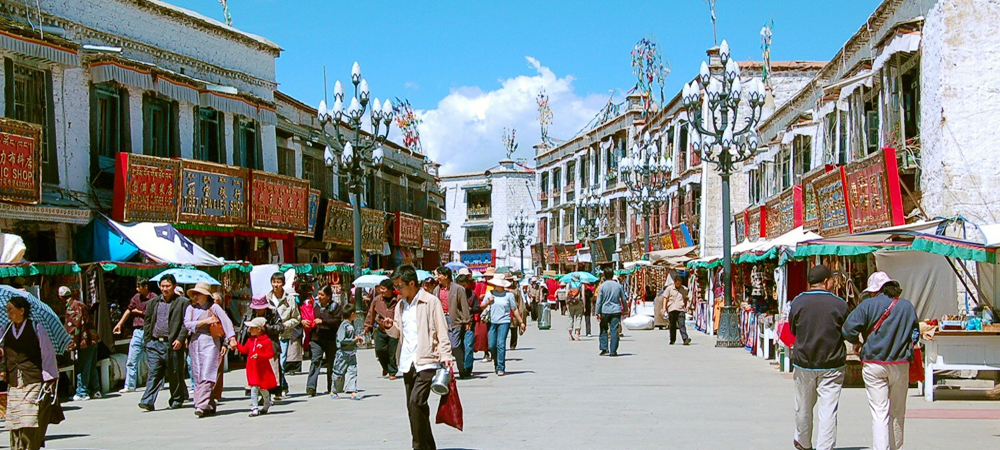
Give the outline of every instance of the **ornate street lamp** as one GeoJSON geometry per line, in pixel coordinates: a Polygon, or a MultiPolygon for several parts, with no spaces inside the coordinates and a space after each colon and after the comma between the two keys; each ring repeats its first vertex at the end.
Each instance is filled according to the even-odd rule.
{"type": "Polygon", "coordinates": [[[577,200],[577,210],[581,212],[579,231],[579,238],[582,240],[591,241],[595,240],[602,235],[602,230],[607,228],[608,222],[602,211],[606,211],[610,203],[606,198],[601,198],[596,190],[586,190],[581,192],[581,196],[577,200]]]}
{"type": "MultiPolygon", "coordinates": [[[[361,276],[364,265],[362,250],[361,198],[369,168],[379,166],[385,156],[382,146],[388,135],[393,114],[392,103],[387,99],[383,104],[376,97],[369,108],[370,96],[368,82],[362,78],[359,64],[355,62],[352,68],[351,80],[354,87],[354,95],[350,99],[346,110],[344,109],[345,95],[341,82],[337,81],[334,88],[334,102],[332,107],[328,107],[325,100],[321,101],[318,108],[318,117],[323,137],[326,143],[324,158],[328,167],[339,167],[339,174],[348,176],[349,191],[353,196],[353,213],[354,275],[355,279],[361,276]],[[370,123],[364,131],[362,120],[367,110],[370,114],[370,123]],[[334,148],[342,149],[340,159],[334,157],[334,148]],[[342,133],[341,128],[342,124],[348,129],[349,133],[342,133]],[[327,127],[332,123],[333,135],[328,132],[327,127]]],[[[364,311],[361,299],[361,290],[357,289],[354,294],[355,309],[358,313],[358,321],[362,321],[364,311]]]]}
{"type": "Polygon", "coordinates": [[[518,248],[520,252],[520,266],[522,273],[525,271],[524,260],[524,249],[529,246],[534,237],[535,225],[531,218],[527,214],[523,208],[508,222],[509,233],[507,239],[513,248],[518,248]]]}
{"type": "Polygon", "coordinates": [[[740,347],[738,313],[733,301],[731,282],[731,242],[730,177],[735,168],[735,164],[753,157],[757,150],[758,142],[756,127],[759,122],[765,102],[766,90],[760,79],[752,78],[743,86],[739,66],[731,57],[728,44],[724,39],[719,49],[721,66],[713,67],[715,74],[706,63],[702,63],[698,80],[690,83],[683,88],[682,95],[683,108],[687,111],[694,129],[691,134],[691,141],[701,153],[701,159],[714,164],[722,179],[723,253],[724,265],[722,282],[724,286],[725,304],[722,308],[717,347],[740,347]],[[737,121],[741,104],[750,107],[741,124],[737,121]]]}
{"type": "Polygon", "coordinates": [[[643,219],[644,241],[644,253],[649,252],[649,220],[651,216],[667,199],[665,187],[668,175],[672,168],[666,154],[662,152],[647,131],[637,144],[632,145],[631,157],[626,157],[621,160],[619,166],[620,175],[630,192],[628,203],[641,213],[643,219]]]}

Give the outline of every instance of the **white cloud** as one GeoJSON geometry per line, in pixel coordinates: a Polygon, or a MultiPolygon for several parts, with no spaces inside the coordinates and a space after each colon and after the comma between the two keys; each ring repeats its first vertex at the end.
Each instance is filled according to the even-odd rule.
{"type": "Polygon", "coordinates": [[[605,104],[607,96],[603,94],[580,95],[574,92],[573,77],[568,75],[560,78],[530,55],[526,60],[535,73],[499,80],[499,88],[487,91],[479,87],[463,87],[455,89],[437,104],[437,108],[418,112],[424,121],[419,129],[423,148],[430,158],[442,165],[441,174],[450,174],[483,170],[494,165],[506,155],[500,138],[504,128],[516,127],[519,146],[514,158],[525,158],[533,165],[534,151],[533,146],[540,141],[540,129],[537,119],[536,95],[543,86],[550,99],[549,103],[554,117],[548,134],[555,138],[570,138],[590,121],[605,104]]]}

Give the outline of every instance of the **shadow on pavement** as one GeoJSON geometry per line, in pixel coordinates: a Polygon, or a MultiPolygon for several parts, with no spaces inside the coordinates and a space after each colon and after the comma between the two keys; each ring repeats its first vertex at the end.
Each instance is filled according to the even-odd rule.
{"type": "Polygon", "coordinates": [[[64,439],[68,439],[82,437],[89,437],[89,434],[58,434],[54,435],[46,435],[45,438],[46,441],[51,441],[64,439]]]}
{"type": "Polygon", "coordinates": [[[536,373],[533,371],[505,371],[505,376],[517,375],[522,374],[531,374],[536,373]]]}

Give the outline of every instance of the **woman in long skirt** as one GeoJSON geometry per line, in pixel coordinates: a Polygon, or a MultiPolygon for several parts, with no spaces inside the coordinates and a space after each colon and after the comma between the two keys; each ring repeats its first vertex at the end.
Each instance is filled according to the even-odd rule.
{"type": "Polygon", "coordinates": [[[192,303],[185,310],[184,324],[189,334],[189,351],[191,362],[192,381],[195,387],[194,396],[195,415],[199,417],[215,414],[216,402],[212,395],[218,376],[219,367],[221,363],[223,342],[226,341],[230,347],[235,347],[236,341],[232,323],[221,306],[213,302],[209,284],[202,282],[186,292],[192,303]],[[211,329],[214,324],[222,324],[222,336],[212,336],[211,329]]]}
{"type": "Polygon", "coordinates": [[[0,374],[9,385],[7,405],[6,428],[10,434],[10,449],[15,450],[36,450],[43,446],[46,432],[55,405],[54,387],[58,374],[54,349],[49,337],[43,328],[29,320],[30,304],[24,297],[13,297],[7,303],[6,310],[11,323],[3,337],[3,367],[0,374]],[[43,391],[51,393],[42,396],[43,391]]]}

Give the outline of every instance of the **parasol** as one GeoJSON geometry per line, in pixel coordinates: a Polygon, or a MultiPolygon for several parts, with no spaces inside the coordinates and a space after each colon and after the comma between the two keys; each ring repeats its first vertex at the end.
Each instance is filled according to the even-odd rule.
{"type": "MultiPolygon", "coordinates": [[[[40,324],[49,336],[57,355],[65,352],[71,338],[65,329],[63,323],[52,309],[29,292],[19,290],[7,285],[0,285],[0,301],[4,306],[13,297],[18,296],[26,298],[31,305],[30,319],[36,323],[40,324]]],[[[5,308],[0,308],[0,329],[5,333],[10,322],[5,308]]]]}

